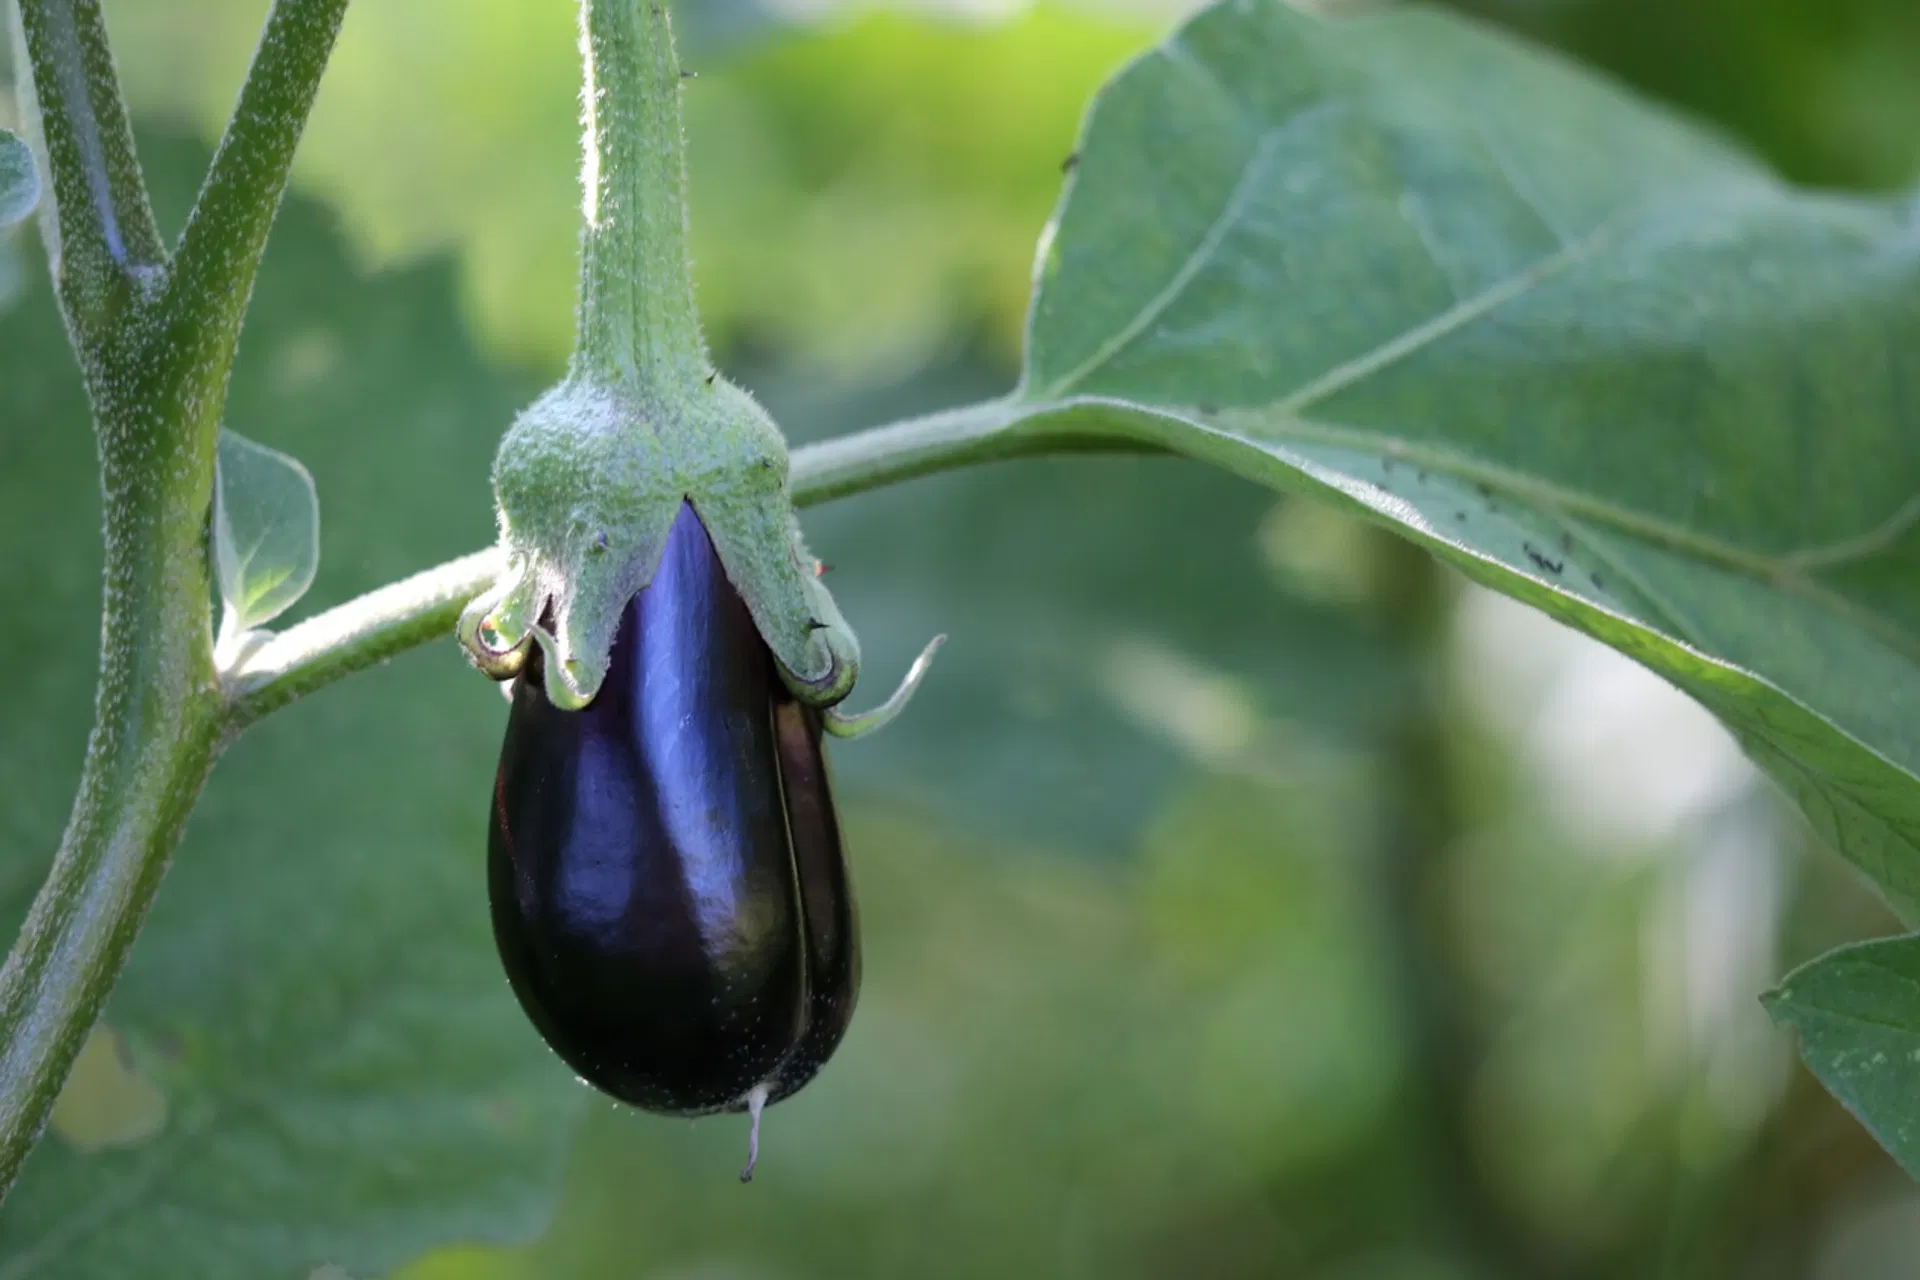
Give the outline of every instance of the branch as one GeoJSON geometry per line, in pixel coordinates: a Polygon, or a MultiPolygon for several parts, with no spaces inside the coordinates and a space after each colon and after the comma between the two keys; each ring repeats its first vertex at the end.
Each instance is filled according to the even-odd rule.
{"type": "Polygon", "coordinates": [[[61,303],[78,351],[91,376],[119,317],[137,301],[140,283],[167,259],[148,199],[98,0],[19,0],[15,42],[32,74],[19,81],[23,121],[43,149],[52,180],[53,201],[41,224],[61,303]]]}
{"type": "Polygon", "coordinates": [[[498,577],[502,562],[498,551],[489,547],[373,591],[279,633],[250,653],[226,677],[229,734],[236,733],[261,717],[349,673],[378,664],[407,649],[451,635],[460,610],[498,577]]]}
{"type": "MultiPolygon", "coordinates": [[[[226,376],[237,348],[241,325],[270,229],[284,192],[298,140],[302,135],[348,0],[274,0],[240,96],[184,230],[160,312],[165,348],[181,353],[176,365],[218,385],[180,389],[202,403],[223,404],[226,376]]],[[[205,432],[208,451],[218,422],[196,423],[205,432]]]]}
{"type": "MultiPolygon", "coordinates": [[[[230,725],[235,732],[269,712],[353,672],[384,661],[416,645],[450,635],[464,605],[496,581],[500,567],[497,550],[471,554],[370,593],[276,635],[226,675],[230,725]]],[[[794,501],[804,507],[925,474],[994,459],[1104,449],[1138,449],[1130,442],[1061,433],[1018,434],[1009,429],[1025,410],[1007,401],[992,401],[872,429],[796,450],[791,458],[794,501]]]]}

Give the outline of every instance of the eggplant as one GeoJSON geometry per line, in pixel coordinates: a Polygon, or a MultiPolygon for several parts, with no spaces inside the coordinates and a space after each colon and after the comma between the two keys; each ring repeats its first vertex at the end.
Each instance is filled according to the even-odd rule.
{"type": "Polygon", "coordinates": [[[591,1085],[632,1106],[677,1116],[751,1110],[788,1096],[806,1084],[835,1051],[852,1015],[861,979],[856,910],[823,754],[821,713],[790,694],[694,507],[682,502],[655,574],[621,615],[604,684],[580,711],[557,708],[544,691],[541,651],[535,646],[516,684],[493,795],[489,847],[489,893],[496,943],[511,986],[526,1014],[558,1056],[591,1085]]]}

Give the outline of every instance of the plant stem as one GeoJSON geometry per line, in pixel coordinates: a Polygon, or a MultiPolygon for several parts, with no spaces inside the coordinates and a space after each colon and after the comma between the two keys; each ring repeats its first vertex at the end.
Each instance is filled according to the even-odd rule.
{"type": "Polygon", "coordinates": [[[91,377],[121,317],[138,302],[142,280],[165,263],[166,255],[145,190],[98,0],[19,0],[15,46],[25,52],[19,82],[23,119],[44,152],[54,194],[41,225],[60,300],[78,355],[91,377]]]}
{"type": "Polygon", "coordinates": [[[688,248],[685,152],[681,109],[682,83],[664,0],[582,0],[580,41],[585,72],[582,275],[575,372],[596,375],[611,385],[697,388],[710,372],[695,303],[688,248]]]}
{"type": "Polygon", "coordinates": [[[1002,400],[970,405],[858,432],[800,448],[792,454],[791,484],[796,505],[806,506],[857,493],[875,487],[971,463],[1063,448],[1066,442],[1056,437],[1043,442],[1019,436],[1012,429],[1028,411],[1018,404],[1002,400]]]}
{"type": "Polygon", "coordinates": [[[348,0],[275,0],[237,103],[181,237],[159,315],[163,330],[156,338],[173,365],[205,385],[182,389],[190,398],[211,404],[215,411],[196,425],[207,434],[203,443],[210,459],[226,382],[265,243],[286,186],[293,158],[343,17],[348,0]]]}
{"type": "Polygon", "coordinates": [[[101,665],[94,724],[78,793],[61,847],[0,974],[0,1198],[37,1141],[83,1041],[117,979],[224,738],[226,702],[214,670],[206,528],[212,498],[214,447],[244,307],[297,143],[346,0],[276,0],[238,105],[171,269],[165,263],[137,165],[97,0],[22,0],[21,27],[54,183],[58,285],[94,407],[104,496],[105,570],[101,665]]]}
{"type": "Polygon", "coordinates": [[[122,476],[109,475],[109,489],[128,496],[107,506],[107,559],[102,663],[93,729],[74,807],[59,850],[0,975],[0,1198],[9,1188],[39,1135],[89,1029],[118,976],[217,751],[219,699],[211,662],[202,507],[182,487],[126,485],[122,476]]]}
{"type": "Polygon", "coordinates": [[[499,550],[491,548],[459,558],[370,592],[283,631],[251,653],[226,677],[229,734],[235,734],[261,717],[349,673],[382,662],[416,645],[452,636],[455,621],[463,607],[497,578],[503,565],[499,550]]]}

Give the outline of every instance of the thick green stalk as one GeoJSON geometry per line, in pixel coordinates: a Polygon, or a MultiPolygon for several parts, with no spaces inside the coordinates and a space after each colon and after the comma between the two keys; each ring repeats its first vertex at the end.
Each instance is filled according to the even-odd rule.
{"type": "Polygon", "coordinates": [[[43,1129],[72,1063],[122,968],[224,736],[225,706],[213,663],[206,529],[212,499],[215,444],[242,313],[345,0],[276,0],[249,76],[174,264],[166,264],[152,222],[96,0],[21,0],[21,28],[41,134],[54,180],[57,280],[94,409],[100,456],[106,543],[101,667],[94,725],[78,794],[61,847],[0,975],[0,1196],[4,1196],[43,1129]]]}
{"type": "Polygon", "coordinates": [[[0,975],[0,1197],[9,1188],[39,1135],[89,1029],[118,976],[217,751],[220,702],[212,668],[203,523],[207,487],[179,470],[158,479],[112,463],[107,469],[107,551],[103,653],[93,730],[71,819],[53,864],[0,975]]]}
{"type": "Polygon", "coordinates": [[[657,0],[586,0],[581,6],[581,47],[585,70],[584,104],[582,281],[575,372],[597,376],[607,385],[692,388],[711,373],[695,305],[688,248],[685,152],[681,109],[682,81],[665,5],[657,0]]]}
{"type": "Polygon", "coordinates": [[[15,43],[32,75],[20,77],[22,116],[49,168],[53,195],[41,223],[60,301],[83,368],[93,377],[123,318],[137,304],[143,284],[165,263],[166,255],[145,190],[98,0],[19,0],[15,43]]]}

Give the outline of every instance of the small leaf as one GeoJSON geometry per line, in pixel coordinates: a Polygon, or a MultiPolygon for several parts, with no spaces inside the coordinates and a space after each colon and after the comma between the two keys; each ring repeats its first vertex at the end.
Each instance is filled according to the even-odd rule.
{"type": "Polygon", "coordinates": [[[217,577],[226,612],[222,627],[223,638],[263,625],[296,603],[312,584],[318,564],[319,508],[314,484],[307,470],[293,458],[224,429],[219,437],[217,495],[214,520],[214,552],[217,577]]]}
{"type": "Polygon", "coordinates": [[[1853,1113],[1909,1174],[1920,1178],[1920,934],[1843,947],[1811,961],[1794,972],[1763,1001],[1775,1022],[1800,1032],[1803,1056],[1813,1073],[1853,1113]]]}
{"type": "Polygon", "coordinates": [[[30,149],[21,138],[0,128],[0,230],[24,219],[38,203],[40,184],[30,149]]]}

